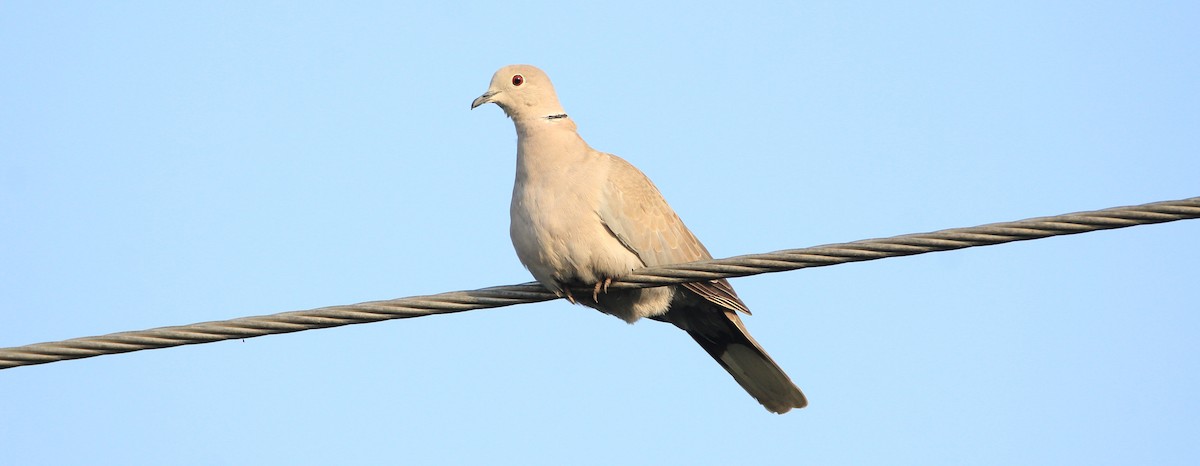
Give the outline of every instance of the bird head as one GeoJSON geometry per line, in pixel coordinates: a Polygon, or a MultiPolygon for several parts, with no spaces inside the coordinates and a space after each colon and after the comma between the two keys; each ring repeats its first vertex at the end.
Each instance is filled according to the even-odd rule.
{"type": "Polygon", "coordinates": [[[493,75],[487,92],[474,100],[471,105],[472,109],[487,103],[494,103],[503,109],[507,116],[515,120],[546,117],[565,114],[547,75],[538,68],[528,65],[510,65],[502,68],[493,75]]]}

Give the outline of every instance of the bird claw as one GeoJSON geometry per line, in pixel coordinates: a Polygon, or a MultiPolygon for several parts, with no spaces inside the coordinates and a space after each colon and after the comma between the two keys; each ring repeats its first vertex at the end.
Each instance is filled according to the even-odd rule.
{"type": "Polygon", "coordinates": [[[598,303],[598,296],[602,290],[607,295],[609,287],[612,282],[612,278],[605,278],[604,280],[597,282],[594,288],[593,293],[593,300],[598,303]]]}
{"type": "Polygon", "coordinates": [[[574,304],[578,304],[577,300],[574,297],[568,288],[563,288],[563,291],[565,295],[565,297],[570,303],[574,304]]]}

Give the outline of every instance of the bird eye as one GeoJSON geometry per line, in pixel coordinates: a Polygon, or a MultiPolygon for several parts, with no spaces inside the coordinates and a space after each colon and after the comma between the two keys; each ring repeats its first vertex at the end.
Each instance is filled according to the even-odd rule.
{"type": "Polygon", "coordinates": [[[519,86],[523,84],[524,80],[523,76],[519,74],[515,75],[513,75],[512,80],[512,84],[515,86],[519,86]]]}

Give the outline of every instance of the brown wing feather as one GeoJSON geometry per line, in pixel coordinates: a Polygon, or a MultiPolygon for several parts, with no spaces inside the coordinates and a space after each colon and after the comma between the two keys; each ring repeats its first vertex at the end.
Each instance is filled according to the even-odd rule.
{"type": "MultiPolygon", "coordinates": [[[[670,207],[654,184],[639,170],[621,158],[608,154],[603,154],[613,159],[605,194],[605,201],[598,213],[605,226],[628,249],[638,256],[646,266],[665,265],[709,259],[713,257],[670,207]]],[[[685,288],[721,307],[750,314],[748,308],[736,294],[726,279],[682,284],[685,288]]]]}

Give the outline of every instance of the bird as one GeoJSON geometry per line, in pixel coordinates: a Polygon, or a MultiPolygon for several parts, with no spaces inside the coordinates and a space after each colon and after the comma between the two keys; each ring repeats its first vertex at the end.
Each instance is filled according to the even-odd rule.
{"type": "Polygon", "coordinates": [[[497,104],[512,121],[517,133],[516,173],[510,209],[510,237],[519,260],[540,284],[561,298],[599,310],[631,324],[642,318],[670,323],[685,331],[734,378],[739,385],[770,412],[780,414],[808,405],[804,394],[751,336],[737,313],[751,313],[726,279],[647,288],[609,288],[610,283],[637,268],[712,259],[711,254],[681,220],[647,176],[623,158],[591,148],[578,133],[576,124],[563,109],[547,73],[531,65],[508,65],[495,72],[485,93],[472,101],[471,110],[488,103],[497,104]]]}

